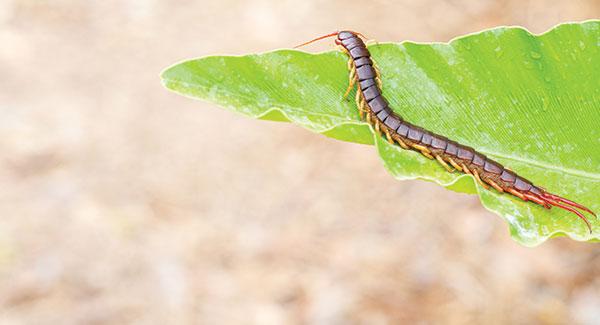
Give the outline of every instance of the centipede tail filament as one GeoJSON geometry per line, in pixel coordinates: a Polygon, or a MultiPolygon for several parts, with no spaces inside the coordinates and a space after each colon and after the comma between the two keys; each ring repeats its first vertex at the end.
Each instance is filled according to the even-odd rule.
{"type": "Polygon", "coordinates": [[[461,144],[404,120],[401,116],[392,110],[382,93],[380,75],[364,42],[361,34],[351,31],[340,31],[325,35],[300,45],[297,48],[328,37],[335,37],[335,42],[349,57],[348,65],[350,72],[349,85],[344,97],[356,86],[356,102],[360,117],[372,125],[375,131],[390,142],[398,145],[404,149],[414,150],[428,158],[436,161],[450,172],[457,171],[472,175],[478,183],[487,189],[492,189],[515,196],[524,201],[530,201],[546,208],[557,207],[572,212],[584,222],[592,234],[592,226],[588,219],[583,212],[596,216],[594,212],[582,205],[557,195],[550,193],[468,146],[461,144]]]}

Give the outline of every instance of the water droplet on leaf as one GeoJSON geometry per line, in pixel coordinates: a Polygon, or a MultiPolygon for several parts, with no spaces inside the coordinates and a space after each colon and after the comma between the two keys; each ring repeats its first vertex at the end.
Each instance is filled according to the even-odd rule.
{"type": "Polygon", "coordinates": [[[534,51],[531,51],[530,54],[533,59],[539,59],[543,56],[539,53],[534,51]]]}
{"type": "Polygon", "coordinates": [[[542,109],[545,113],[548,109],[548,105],[549,107],[548,100],[546,98],[542,98],[542,109]]]}

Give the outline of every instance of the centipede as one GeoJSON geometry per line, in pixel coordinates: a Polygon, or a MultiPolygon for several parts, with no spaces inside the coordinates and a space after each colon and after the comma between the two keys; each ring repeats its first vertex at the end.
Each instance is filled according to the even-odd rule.
{"type": "Polygon", "coordinates": [[[449,172],[460,172],[471,175],[484,189],[508,194],[518,198],[525,202],[531,202],[547,209],[555,207],[571,212],[584,222],[591,235],[592,227],[590,222],[584,213],[588,213],[595,217],[595,213],[583,205],[547,191],[542,187],[535,185],[530,181],[471,147],[452,140],[409,122],[391,108],[388,101],[383,95],[381,74],[365,43],[366,37],[356,31],[338,31],[318,37],[295,47],[301,47],[323,39],[335,37],[335,45],[348,56],[349,84],[343,96],[345,99],[352,90],[356,89],[355,99],[360,119],[368,122],[379,136],[383,136],[392,144],[397,145],[403,149],[415,151],[438,163],[449,172]]]}

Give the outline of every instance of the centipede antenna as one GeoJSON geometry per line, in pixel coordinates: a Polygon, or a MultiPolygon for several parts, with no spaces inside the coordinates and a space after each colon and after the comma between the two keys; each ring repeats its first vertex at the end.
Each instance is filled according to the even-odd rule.
{"type": "Polygon", "coordinates": [[[294,48],[298,48],[312,43],[329,37],[337,36],[339,32],[338,31],[322,36],[319,37],[309,41],[296,46],[294,46],[294,48]]]}

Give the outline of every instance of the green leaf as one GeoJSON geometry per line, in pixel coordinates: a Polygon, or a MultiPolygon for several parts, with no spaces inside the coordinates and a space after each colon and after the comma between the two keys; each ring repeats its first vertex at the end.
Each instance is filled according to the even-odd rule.
{"type": "MultiPolygon", "coordinates": [[[[393,109],[409,121],[477,149],[549,191],[581,203],[596,211],[600,211],[600,20],[560,25],[541,35],[533,35],[524,29],[516,27],[502,27],[458,38],[448,43],[417,44],[412,42],[371,44],[369,49],[382,74],[383,92],[393,109]]],[[[440,165],[414,152],[400,149],[374,134],[370,126],[360,121],[354,100],[341,100],[348,83],[347,56],[339,51],[311,54],[293,50],[278,50],[269,53],[240,56],[213,56],[186,61],[175,65],[162,72],[163,83],[168,89],[193,98],[203,99],[253,118],[290,122],[337,139],[366,144],[375,144],[386,167],[397,179],[423,179],[435,182],[456,191],[478,194],[485,207],[501,216],[508,222],[513,239],[524,245],[535,246],[550,237],[565,235],[580,241],[600,241],[600,221],[591,218],[595,233],[590,235],[584,223],[573,214],[557,208],[548,210],[505,194],[484,190],[467,175],[447,173],[440,165]]]]}

